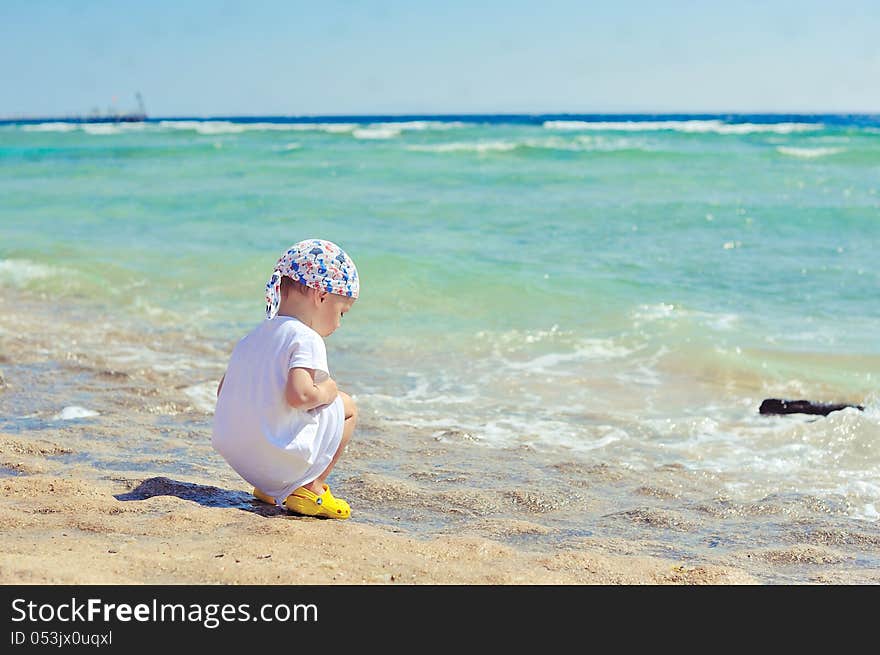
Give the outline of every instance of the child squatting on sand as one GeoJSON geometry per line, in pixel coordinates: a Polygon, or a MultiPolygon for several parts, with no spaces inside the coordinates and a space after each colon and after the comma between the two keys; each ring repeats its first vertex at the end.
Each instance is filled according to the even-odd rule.
{"type": "Polygon", "coordinates": [[[359,278],[353,261],[339,246],[326,240],[308,239],[291,246],[279,260],[266,287],[267,318],[235,345],[226,371],[220,382],[213,426],[212,445],[244,480],[254,486],[253,494],[262,501],[277,504],[299,514],[346,519],[351,515],[348,503],[333,496],[326,479],[355,430],[357,411],[353,399],[339,390],[329,371],[324,338],[334,332],[359,295],[359,278]]]}

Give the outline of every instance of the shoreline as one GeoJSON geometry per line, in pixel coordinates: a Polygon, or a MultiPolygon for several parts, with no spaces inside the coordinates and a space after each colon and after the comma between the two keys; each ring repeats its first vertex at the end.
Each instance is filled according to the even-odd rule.
{"type": "MultiPolygon", "coordinates": [[[[688,499],[689,472],[659,465],[649,483],[636,472],[536,455],[527,447],[493,453],[507,459],[494,464],[463,434],[448,433],[441,439],[368,415],[346,454],[347,462],[337,488],[353,503],[353,519],[337,521],[295,516],[253,500],[244,484],[210,449],[210,415],[200,408],[198,392],[215,386],[227,357],[222,348],[168,328],[138,331],[85,305],[68,305],[60,312],[39,299],[6,288],[0,299],[0,411],[0,519],[7,528],[0,537],[0,584],[760,584],[785,581],[789,575],[817,584],[879,583],[880,573],[854,565],[853,548],[880,554],[880,534],[869,524],[857,532],[833,523],[808,530],[811,515],[782,501],[752,508],[731,506],[724,498],[702,507],[688,499]],[[719,531],[738,511],[755,520],[791,519],[795,535],[773,546],[692,551],[686,537],[719,531]],[[565,533],[563,518],[573,512],[590,512],[590,529],[565,533]],[[467,483],[481,475],[488,479],[487,489],[471,489],[467,483]],[[517,462],[519,479],[506,472],[504,461],[517,462]],[[149,367],[130,353],[149,350],[149,367]],[[683,512],[692,503],[703,520],[683,512]]],[[[820,502],[816,512],[830,512],[820,502]]]]}
{"type": "MultiPolygon", "coordinates": [[[[138,501],[119,500],[119,486],[44,476],[3,479],[3,522],[8,526],[0,559],[0,584],[491,584],[751,584],[756,580],[741,571],[716,567],[687,567],[670,560],[640,556],[604,554],[587,548],[546,553],[517,551],[497,542],[475,537],[442,537],[420,540],[369,525],[292,516],[267,506],[251,508],[207,507],[180,497],[186,484],[152,478],[138,485],[151,484],[158,495],[138,501]],[[76,562],[76,566],[59,565],[59,560],[76,562]]],[[[214,493],[227,496],[230,490],[220,489],[214,493]]]]}
{"type": "MultiPolygon", "coordinates": [[[[173,375],[139,367],[125,368],[99,353],[99,344],[112,337],[117,328],[105,322],[90,344],[74,336],[73,325],[85,318],[75,313],[48,321],[49,310],[42,303],[5,291],[0,300],[0,345],[1,402],[49,371],[52,382],[97,415],[67,420],[54,419],[60,403],[29,414],[30,429],[0,430],[0,520],[6,527],[0,539],[0,584],[368,584],[401,583],[424,584],[602,584],[748,582],[752,579],[738,571],[700,567],[685,569],[670,560],[602,554],[590,551],[528,552],[479,536],[445,536],[418,539],[392,526],[370,525],[356,519],[333,521],[292,515],[252,499],[244,483],[230,470],[219,481],[207,470],[185,476],[167,474],[162,461],[141,462],[136,453],[113,453],[116,458],[130,456],[128,472],[101,471],[78,459],[78,454],[95,439],[106,439],[108,453],[120,431],[150,431],[153,417],[164,415],[178,425],[168,430],[171,445],[182,426],[204,418],[194,405],[181,401],[173,375]],[[34,380],[15,371],[33,367],[34,380]],[[116,397],[101,397],[107,387],[117,389],[116,397]],[[70,393],[73,382],[80,384],[80,394],[70,393]],[[8,317],[18,315],[14,334],[8,317]]],[[[505,532],[541,532],[540,524],[506,522],[505,532]]],[[[196,435],[209,448],[210,433],[201,428],[196,435]]],[[[58,393],[46,389],[43,398],[50,406],[58,393]]]]}

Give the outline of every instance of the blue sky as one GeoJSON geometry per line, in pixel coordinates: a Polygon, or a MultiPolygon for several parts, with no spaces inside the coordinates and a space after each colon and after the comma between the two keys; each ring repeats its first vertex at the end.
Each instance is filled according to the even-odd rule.
{"type": "Polygon", "coordinates": [[[153,0],[148,2],[96,1],[0,0],[0,116],[84,114],[95,108],[134,109],[137,91],[142,92],[150,116],[292,115],[337,114],[621,112],[880,112],[880,2],[873,0],[728,2],[544,0],[540,1],[348,2],[153,0]]]}

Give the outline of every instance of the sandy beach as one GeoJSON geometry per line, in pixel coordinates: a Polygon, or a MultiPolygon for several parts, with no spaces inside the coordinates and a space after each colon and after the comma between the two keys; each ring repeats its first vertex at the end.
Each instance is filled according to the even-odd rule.
{"type": "MultiPolygon", "coordinates": [[[[649,531],[631,539],[586,534],[562,540],[550,540],[553,512],[567,510],[556,494],[539,490],[478,491],[461,483],[467,472],[449,470],[454,439],[439,442],[426,437],[411,446],[423,461],[406,480],[385,475],[376,466],[387,453],[390,429],[368,416],[346,455],[350,463],[337,488],[352,500],[353,519],[334,521],[295,516],[252,499],[249,488],[210,450],[210,414],[199,408],[197,389],[211,388],[225,361],[223,354],[170,330],[138,334],[112,318],[73,305],[62,312],[41,300],[7,291],[0,297],[0,395],[7,428],[0,436],[0,543],[0,582],[7,584],[461,584],[759,584],[768,567],[807,567],[814,583],[879,582],[878,573],[846,565],[854,560],[845,548],[878,550],[880,539],[874,534],[813,533],[801,541],[706,561],[684,556],[650,537],[650,529],[695,530],[694,524],[672,510],[631,509],[626,521],[649,531]],[[380,507],[428,507],[433,503],[445,507],[452,523],[415,531],[380,507]],[[153,349],[155,362],[183,351],[202,353],[202,368],[143,366],[139,359],[126,364],[125,351],[153,349]],[[439,458],[448,468],[425,465],[439,458]]],[[[589,474],[619,484],[623,473],[598,468],[589,474]]],[[[639,488],[642,496],[664,497],[664,490],[639,488]]],[[[426,510],[409,518],[427,525],[432,515],[426,510]]],[[[578,491],[582,503],[596,503],[583,488],[578,491]]]]}
{"type": "MultiPolygon", "coordinates": [[[[107,440],[103,447],[112,450],[120,434],[145,434],[152,430],[156,415],[168,416],[184,428],[193,417],[204,418],[192,405],[181,402],[180,381],[156,371],[108,365],[99,342],[114,337],[109,323],[87,344],[72,338],[83,315],[48,321],[49,307],[6,295],[2,296],[3,394],[9,396],[24,387],[50,404],[71,377],[94,395],[90,404],[101,412],[88,426],[60,420],[57,426],[0,435],[2,546],[0,550],[0,582],[7,584],[170,584],[242,583],[257,584],[373,584],[666,583],[748,583],[752,579],[745,572],[719,567],[686,567],[675,561],[641,556],[622,543],[551,552],[521,552],[490,539],[468,535],[416,539],[394,528],[363,524],[356,518],[341,522],[292,515],[254,500],[243,482],[230,473],[221,481],[200,474],[181,479],[162,475],[164,461],[143,462],[133,453],[131,467],[145,469],[140,476],[111,476],[75,463],[77,451],[95,439],[107,440]],[[12,363],[31,366],[40,379],[22,379],[10,372],[12,363]]],[[[492,528],[509,533],[541,533],[540,523],[500,521],[492,528]]],[[[195,433],[171,438],[196,438],[209,447],[210,431],[203,429],[195,433]]]]}
{"type": "MultiPolygon", "coordinates": [[[[91,343],[78,342],[68,335],[81,332],[76,324],[81,317],[48,320],[48,307],[5,293],[0,297],[2,321],[2,387],[0,393],[7,397],[29,385],[48,385],[32,388],[50,408],[71,376],[94,395],[90,404],[101,412],[87,425],[65,420],[16,434],[0,433],[0,522],[4,526],[0,551],[0,584],[535,584],[748,583],[753,579],[744,572],[724,567],[685,567],[678,562],[629,553],[626,544],[584,545],[582,549],[520,551],[493,540],[467,534],[416,539],[391,526],[367,525],[357,519],[334,521],[292,515],[254,500],[244,482],[231,473],[219,481],[202,474],[173,479],[159,474],[166,462],[161,458],[144,463],[132,452],[130,467],[148,469],[141,475],[108,475],[76,462],[77,451],[97,439],[107,440],[103,448],[114,450],[121,434],[142,435],[152,431],[156,415],[169,416],[185,428],[187,418],[205,419],[201,412],[181,400],[180,381],[151,369],[109,367],[99,342],[112,336],[113,323],[106,323],[91,343]],[[25,379],[10,372],[14,365],[45,369],[38,379],[25,379]],[[119,380],[124,380],[125,394],[121,398],[119,380]]],[[[490,528],[501,533],[541,534],[539,523],[486,519],[490,528]]],[[[198,439],[208,448],[211,431],[205,429],[169,439],[198,439]]],[[[370,444],[352,445],[353,454],[370,444]]]]}
{"type": "MultiPolygon", "coordinates": [[[[103,484],[42,474],[3,481],[2,520],[5,526],[0,572],[0,582],[7,584],[412,584],[656,584],[749,583],[752,578],[741,571],[712,567],[684,567],[672,561],[634,555],[609,555],[585,545],[581,551],[522,553],[486,538],[450,537],[422,541],[371,526],[286,516],[272,509],[222,507],[222,498],[241,498],[245,492],[186,484],[161,478],[103,484]],[[119,490],[131,485],[158,495],[137,501],[126,501],[119,490]],[[220,507],[208,507],[187,498],[188,492],[198,494],[200,499],[215,498],[220,507]]],[[[4,459],[12,449],[22,461],[35,462],[55,446],[4,439],[4,459]]],[[[530,526],[509,526],[529,530],[530,526]]]]}

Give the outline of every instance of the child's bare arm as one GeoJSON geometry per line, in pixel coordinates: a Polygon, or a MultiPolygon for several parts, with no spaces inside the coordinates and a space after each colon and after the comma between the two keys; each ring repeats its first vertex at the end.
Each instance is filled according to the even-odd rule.
{"type": "Polygon", "coordinates": [[[314,369],[298,368],[289,369],[285,392],[287,403],[293,407],[304,411],[328,404],[334,401],[338,394],[338,390],[334,380],[329,378],[319,383],[314,382],[314,369]]]}

